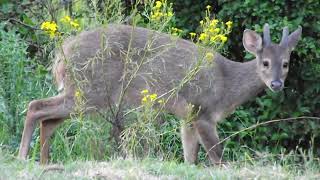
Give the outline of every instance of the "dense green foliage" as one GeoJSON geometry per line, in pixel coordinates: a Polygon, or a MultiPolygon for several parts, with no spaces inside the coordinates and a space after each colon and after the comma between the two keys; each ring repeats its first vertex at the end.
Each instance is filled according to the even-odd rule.
{"type": "MultiPolygon", "coordinates": [[[[320,64],[319,60],[320,54],[320,10],[319,12],[320,2],[315,0],[303,1],[266,1],[262,2],[247,0],[249,1],[234,0],[236,1],[201,1],[197,2],[189,0],[185,1],[179,0],[174,2],[177,15],[177,25],[182,28],[188,31],[196,31],[201,17],[201,11],[208,3],[212,6],[218,18],[225,21],[232,20],[234,25],[225,55],[230,58],[239,61],[244,61],[252,59],[252,55],[246,53],[242,45],[242,33],[244,29],[252,29],[262,33],[263,23],[269,23],[271,27],[271,36],[274,43],[280,42],[283,27],[288,26],[291,32],[300,25],[303,29],[302,39],[291,55],[290,70],[286,83],[286,87],[283,92],[276,94],[270,92],[264,93],[254,101],[249,102],[239,109],[221,125],[220,130],[224,136],[252,125],[258,122],[262,122],[274,119],[304,116],[309,116],[318,117],[320,105],[319,97],[320,83],[319,79],[320,69],[320,64]]],[[[238,136],[227,143],[227,147],[234,151],[235,147],[245,146],[261,151],[267,150],[279,153],[283,148],[290,150],[300,147],[308,148],[312,146],[319,156],[320,148],[319,144],[312,144],[312,141],[319,142],[320,138],[320,121],[306,118],[305,119],[287,122],[276,123],[257,128],[253,131],[242,132],[238,136]]]]}
{"type": "MultiPolygon", "coordinates": [[[[302,39],[291,55],[290,70],[286,83],[286,87],[282,93],[276,94],[269,92],[261,97],[257,98],[255,102],[248,103],[245,107],[247,114],[241,109],[230,118],[230,123],[240,118],[236,115],[244,116],[241,121],[240,128],[245,121],[247,127],[248,123],[261,122],[273,119],[304,116],[319,116],[320,101],[319,97],[320,83],[319,78],[320,68],[319,70],[320,45],[319,41],[320,35],[320,21],[319,11],[320,1],[266,1],[262,3],[257,3],[253,1],[227,1],[220,4],[221,9],[217,15],[223,19],[232,17],[236,27],[234,28],[230,43],[230,56],[236,59],[247,59],[248,56],[241,51],[241,37],[239,36],[244,28],[254,29],[261,32],[264,23],[269,23],[271,26],[271,35],[275,43],[280,41],[282,27],[288,26],[291,31],[295,30],[299,25],[303,27],[303,32],[302,39]]],[[[271,151],[279,152],[281,148],[285,148],[289,150],[295,149],[297,146],[306,148],[311,147],[311,141],[316,142],[320,140],[320,121],[306,118],[298,121],[276,123],[265,127],[257,128],[253,134],[250,132],[247,137],[241,138],[243,143],[261,150],[267,148],[271,151]]],[[[319,156],[320,148],[319,144],[314,143],[314,150],[319,156]]]]}
{"type": "Polygon", "coordinates": [[[0,26],[0,57],[1,61],[0,70],[0,100],[0,126],[1,142],[7,145],[12,149],[16,149],[19,145],[20,137],[22,133],[23,123],[22,119],[24,119],[25,115],[26,106],[30,100],[40,96],[41,97],[50,95],[49,89],[51,86],[51,79],[47,75],[47,71],[44,66],[35,62],[34,59],[28,57],[28,51],[27,53],[28,44],[18,35],[14,29],[7,31],[3,30],[3,23],[0,26]],[[34,88],[38,89],[36,92],[34,88]]]}
{"type": "MultiPolygon", "coordinates": [[[[229,1],[209,1],[175,0],[173,6],[176,16],[173,22],[177,27],[184,30],[185,38],[189,38],[188,32],[198,32],[199,21],[203,18],[206,5],[210,4],[216,16],[225,21],[232,20],[234,25],[226,47],[224,53],[229,58],[240,61],[250,60],[252,56],[245,52],[242,46],[242,33],[245,28],[253,29],[261,33],[264,22],[270,24],[273,41],[278,42],[281,35],[282,27],[287,25],[291,31],[295,30],[300,24],[303,29],[303,37],[291,56],[290,70],[284,91],[276,94],[270,92],[262,93],[260,97],[245,104],[223,122],[219,128],[221,138],[257,123],[274,119],[305,116],[320,116],[320,84],[319,80],[320,68],[320,14],[319,10],[320,2],[315,0],[303,1],[270,1],[260,2],[252,0],[243,1],[239,0],[229,1]]],[[[51,84],[50,66],[51,52],[55,44],[47,37],[37,29],[44,20],[57,20],[71,9],[73,17],[78,18],[84,29],[112,22],[118,22],[124,19],[122,11],[126,8],[131,9],[118,1],[102,0],[95,4],[90,1],[81,1],[71,7],[57,1],[52,1],[51,6],[47,6],[43,3],[36,4],[25,1],[18,3],[6,1],[0,4],[1,23],[0,28],[0,146],[7,147],[12,151],[16,152],[19,144],[27,105],[30,100],[49,96],[56,93],[51,84]]],[[[302,147],[306,149],[311,148],[319,157],[320,153],[320,145],[313,142],[320,142],[320,122],[316,120],[306,119],[275,123],[242,132],[225,142],[225,158],[237,158],[238,152],[252,154],[268,151],[278,154],[284,150],[288,152],[302,147]]],[[[110,158],[112,149],[109,136],[110,124],[98,120],[84,123],[80,120],[72,120],[61,127],[52,141],[53,160],[62,162],[65,158],[76,159],[101,159],[110,158]],[[88,145],[83,149],[82,144],[88,145]]],[[[181,160],[182,154],[178,130],[178,125],[170,115],[162,127],[163,135],[161,141],[164,151],[169,151],[168,158],[177,158],[181,160]]],[[[34,156],[38,155],[39,149],[33,141],[34,156]]],[[[35,135],[35,140],[39,139],[35,135]]]]}

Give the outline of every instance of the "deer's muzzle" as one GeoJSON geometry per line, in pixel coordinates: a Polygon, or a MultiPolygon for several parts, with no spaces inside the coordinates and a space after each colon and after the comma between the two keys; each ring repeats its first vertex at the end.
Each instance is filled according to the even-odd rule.
{"type": "Polygon", "coordinates": [[[271,82],[271,86],[272,90],[276,91],[280,91],[282,88],[283,84],[280,80],[276,80],[271,82]]]}

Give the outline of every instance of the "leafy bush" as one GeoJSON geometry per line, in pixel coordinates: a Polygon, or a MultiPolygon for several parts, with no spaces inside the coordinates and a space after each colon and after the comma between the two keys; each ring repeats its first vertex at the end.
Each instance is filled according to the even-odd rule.
{"type": "MultiPolygon", "coordinates": [[[[176,16],[177,26],[180,28],[190,32],[198,31],[198,24],[204,15],[199,12],[207,5],[211,5],[215,14],[221,19],[225,21],[232,20],[234,25],[230,37],[232,41],[228,41],[228,46],[223,54],[231,59],[239,61],[246,61],[253,58],[250,54],[245,52],[242,43],[242,36],[243,30],[247,28],[255,30],[261,33],[264,23],[269,23],[271,30],[271,36],[274,42],[279,42],[283,26],[288,26],[291,31],[295,30],[299,25],[302,26],[303,32],[302,38],[293,52],[291,56],[290,70],[286,83],[286,87],[283,92],[277,94],[271,93],[268,89],[266,94],[262,93],[260,97],[247,103],[241,107],[225,121],[221,124],[220,129],[221,139],[242,129],[260,122],[264,122],[273,119],[304,116],[319,116],[320,103],[318,94],[320,86],[319,76],[320,68],[319,70],[320,45],[319,41],[320,35],[320,17],[315,15],[317,15],[320,2],[315,0],[306,1],[269,1],[261,2],[250,0],[243,1],[239,0],[231,1],[188,1],[174,0],[174,9],[176,16]]],[[[268,150],[278,154],[282,149],[293,150],[299,147],[308,148],[312,147],[319,157],[320,147],[318,144],[310,144],[312,140],[320,141],[320,126],[318,120],[305,118],[288,122],[281,122],[259,127],[253,130],[242,132],[235,137],[227,141],[225,150],[226,156],[233,157],[232,151],[236,152],[240,147],[261,151],[268,150]]]]}
{"type": "MultiPolygon", "coordinates": [[[[320,36],[319,16],[315,17],[317,13],[320,2],[311,0],[307,2],[297,1],[279,1],[259,3],[255,1],[237,1],[220,1],[218,5],[222,8],[217,15],[223,19],[229,19],[231,16],[235,26],[231,35],[233,40],[230,44],[230,56],[239,59],[247,59],[248,56],[241,51],[241,35],[244,28],[254,29],[262,33],[262,27],[264,23],[269,23],[271,27],[271,34],[274,42],[279,42],[281,35],[282,28],[287,25],[292,32],[301,24],[303,31],[302,39],[291,56],[290,71],[286,83],[286,87],[282,93],[274,94],[268,91],[254,102],[248,103],[244,106],[251,115],[249,119],[244,119],[246,126],[249,126],[255,122],[263,122],[272,119],[293,117],[306,116],[319,116],[320,101],[318,96],[320,85],[319,77],[320,69],[318,68],[320,64],[317,60],[320,56],[320,45],[318,40],[320,36]],[[254,119],[255,121],[249,120],[254,119]]],[[[279,153],[282,148],[289,150],[295,149],[298,147],[310,148],[312,139],[320,140],[320,124],[315,120],[306,118],[298,121],[276,123],[256,129],[252,137],[244,138],[245,144],[261,151],[267,148],[272,152],[279,153]]],[[[320,146],[313,143],[315,152],[319,154],[320,146]]],[[[234,122],[232,117],[227,120],[234,122]]]]}
{"type": "Polygon", "coordinates": [[[10,145],[11,149],[16,149],[19,145],[22,132],[24,119],[27,105],[31,100],[38,97],[45,96],[52,93],[49,88],[51,87],[50,78],[47,74],[48,73],[46,68],[40,64],[36,64],[34,60],[28,57],[27,49],[29,45],[15,33],[15,29],[7,31],[4,28],[4,24],[0,24],[0,57],[1,61],[0,66],[0,97],[1,101],[0,110],[0,134],[4,135],[1,136],[0,143],[10,145]]]}

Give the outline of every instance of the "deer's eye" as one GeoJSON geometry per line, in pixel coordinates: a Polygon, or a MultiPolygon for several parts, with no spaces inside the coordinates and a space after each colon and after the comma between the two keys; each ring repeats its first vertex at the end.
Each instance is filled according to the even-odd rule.
{"type": "Polygon", "coordinates": [[[288,68],[288,62],[284,62],[283,64],[283,68],[288,68]]]}
{"type": "Polygon", "coordinates": [[[270,67],[269,66],[269,62],[267,61],[263,61],[263,66],[266,68],[270,67]]]}

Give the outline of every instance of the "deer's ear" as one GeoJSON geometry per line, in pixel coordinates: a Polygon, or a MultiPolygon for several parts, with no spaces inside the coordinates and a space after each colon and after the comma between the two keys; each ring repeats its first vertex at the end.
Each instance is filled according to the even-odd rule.
{"type": "Polygon", "coordinates": [[[262,49],[262,38],[255,32],[251,30],[246,29],[244,32],[243,37],[243,44],[246,50],[249,52],[253,54],[258,54],[256,53],[262,49]]]}
{"type": "Polygon", "coordinates": [[[291,50],[295,49],[294,48],[297,44],[301,37],[302,32],[302,28],[300,25],[299,28],[292,33],[288,36],[288,48],[291,50]]]}

